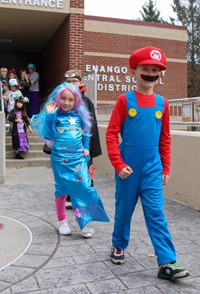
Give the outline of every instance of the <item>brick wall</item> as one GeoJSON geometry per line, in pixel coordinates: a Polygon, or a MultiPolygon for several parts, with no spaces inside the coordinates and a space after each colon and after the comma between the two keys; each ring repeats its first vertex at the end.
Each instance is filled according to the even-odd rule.
{"type": "Polygon", "coordinates": [[[70,14],[70,19],[69,44],[69,68],[71,69],[75,68],[79,69],[84,70],[84,53],[85,47],[84,28],[84,15],[80,14],[70,14]]]}
{"type": "Polygon", "coordinates": [[[71,7],[76,8],[83,8],[84,10],[84,0],[70,0],[70,7],[73,8],[71,7]]]}
{"type": "Polygon", "coordinates": [[[88,16],[84,16],[84,0],[70,0],[70,12],[44,48],[42,55],[42,65],[43,71],[41,72],[42,80],[41,90],[45,93],[53,88],[62,81],[66,70],[76,68],[83,70],[93,70],[93,65],[98,67],[98,98],[99,104],[112,104],[122,92],[128,91],[137,85],[130,75],[129,68],[128,59],[131,53],[138,48],[150,45],[162,48],[165,52],[167,56],[167,71],[163,75],[156,86],[156,91],[167,98],[180,98],[187,97],[187,31],[185,27],[181,27],[164,24],[150,23],[88,16]]]}
{"type": "Polygon", "coordinates": [[[85,60],[86,69],[88,70],[93,69],[92,65],[96,65],[98,72],[98,103],[101,104],[112,104],[122,92],[130,90],[132,85],[136,85],[131,79],[129,68],[128,59],[131,53],[138,48],[150,45],[161,48],[165,51],[167,58],[167,71],[162,73],[163,75],[156,86],[155,89],[158,93],[170,99],[187,97],[187,42],[185,38],[184,31],[186,35],[186,28],[162,24],[150,24],[143,22],[120,20],[95,17],[86,16],[85,20],[92,20],[91,26],[87,24],[85,34],[86,45],[85,60]],[[122,27],[121,32],[117,34],[117,28],[115,33],[111,33],[115,25],[120,27],[120,22],[122,25],[126,24],[129,30],[135,30],[138,24],[143,26],[145,32],[145,27],[151,26],[150,31],[150,36],[141,29],[141,36],[135,35],[128,31],[123,32],[124,27],[122,27]],[[96,33],[92,28],[95,24],[95,22],[99,24],[96,27],[96,33]],[[108,33],[101,23],[106,23],[108,30],[108,33]],[[157,36],[156,29],[159,29],[159,33],[162,37],[157,36]],[[163,34],[170,33],[167,37],[163,34]],[[112,70],[114,72],[107,72],[112,70]],[[107,65],[109,68],[107,71],[107,65]]]}

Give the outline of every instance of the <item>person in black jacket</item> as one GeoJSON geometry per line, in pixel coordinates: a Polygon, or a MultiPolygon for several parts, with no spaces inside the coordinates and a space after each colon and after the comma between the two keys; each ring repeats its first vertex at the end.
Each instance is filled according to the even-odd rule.
{"type": "Polygon", "coordinates": [[[33,131],[30,125],[27,113],[26,114],[25,103],[23,99],[24,98],[18,98],[17,100],[16,98],[14,109],[9,112],[9,116],[8,117],[9,121],[13,123],[12,128],[12,144],[13,150],[15,154],[15,159],[25,159],[21,156],[21,152],[28,152],[29,150],[29,145],[26,131],[27,127],[32,134],[34,132],[33,131]]]}
{"type": "MultiPolygon", "coordinates": [[[[82,74],[80,70],[68,70],[65,74],[65,82],[74,84],[75,86],[79,87],[80,91],[81,91],[83,100],[85,104],[89,111],[92,118],[92,127],[91,132],[92,134],[90,142],[90,150],[89,148],[90,154],[90,160],[88,163],[88,167],[91,179],[91,185],[93,186],[94,177],[93,162],[93,158],[100,156],[102,153],[99,135],[98,127],[97,122],[94,105],[90,98],[86,97],[84,93],[86,92],[86,88],[83,83],[82,80],[82,74]]],[[[70,196],[68,196],[66,202],[66,207],[67,209],[72,208],[71,202],[70,200],[70,196]]]]}

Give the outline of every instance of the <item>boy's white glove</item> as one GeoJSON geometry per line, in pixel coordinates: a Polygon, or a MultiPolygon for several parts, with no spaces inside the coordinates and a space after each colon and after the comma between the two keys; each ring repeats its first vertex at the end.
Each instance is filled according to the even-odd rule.
{"type": "Polygon", "coordinates": [[[24,96],[23,100],[25,103],[29,103],[29,98],[25,97],[24,96]]]}

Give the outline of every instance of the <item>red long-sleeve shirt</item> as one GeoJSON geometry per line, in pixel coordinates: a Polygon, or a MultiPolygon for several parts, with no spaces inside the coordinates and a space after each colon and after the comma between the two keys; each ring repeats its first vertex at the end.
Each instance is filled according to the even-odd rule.
{"type": "MultiPolygon", "coordinates": [[[[125,93],[119,96],[114,108],[107,128],[106,135],[106,141],[108,153],[111,163],[114,167],[118,174],[123,168],[127,166],[121,157],[119,147],[119,139],[118,134],[120,133],[122,125],[126,118],[128,114],[128,112],[125,93]]],[[[159,150],[162,164],[163,168],[163,174],[169,175],[170,171],[171,146],[170,127],[170,117],[168,100],[164,97],[164,112],[162,118],[162,124],[159,145],[159,150]]],[[[155,107],[155,94],[149,95],[145,95],[135,91],[138,107],[155,107]]]]}

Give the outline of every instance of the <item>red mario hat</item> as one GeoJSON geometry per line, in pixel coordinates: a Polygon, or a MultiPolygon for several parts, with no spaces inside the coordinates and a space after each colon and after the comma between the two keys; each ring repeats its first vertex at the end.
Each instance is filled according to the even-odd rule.
{"type": "Polygon", "coordinates": [[[135,69],[137,65],[147,64],[158,65],[160,66],[161,70],[165,70],[166,68],[166,56],[164,52],[160,49],[152,46],[148,46],[148,47],[141,48],[137,50],[132,53],[129,59],[129,65],[130,69],[135,69]]]}

